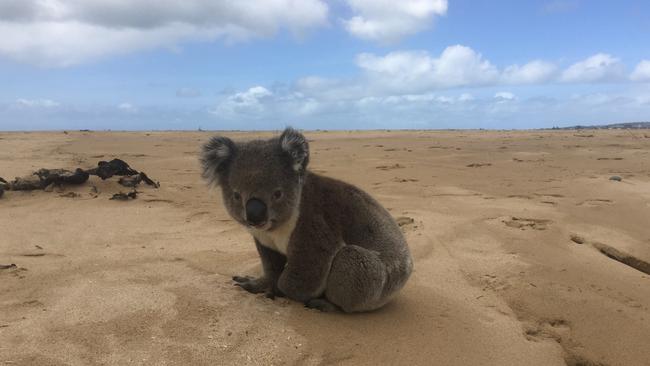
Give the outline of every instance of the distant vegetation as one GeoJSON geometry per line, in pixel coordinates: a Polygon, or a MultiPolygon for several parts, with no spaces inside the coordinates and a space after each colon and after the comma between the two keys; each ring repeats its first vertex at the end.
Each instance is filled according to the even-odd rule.
{"type": "Polygon", "coordinates": [[[627,123],[621,123],[602,125],[579,125],[567,127],[553,127],[552,129],[564,130],[573,129],[650,129],[650,122],[629,122],[627,123]]]}

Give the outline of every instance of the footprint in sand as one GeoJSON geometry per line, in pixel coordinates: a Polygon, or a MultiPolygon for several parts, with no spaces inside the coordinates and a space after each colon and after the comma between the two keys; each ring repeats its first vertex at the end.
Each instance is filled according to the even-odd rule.
{"type": "Polygon", "coordinates": [[[614,204],[614,201],[607,199],[588,199],[577,204],[577,206],[595,207],[599,207],[606,206],[614,204]]]}
{"type": "Polygon", "coordinates": [[[530,324],[526,327],[525,332],[526,338],[533,340],[541,338],[550,338],[560,342],[562,338],[568,335],[571,330],[568,322],[563,319],[542,319],[534,322],[534,324],[530,324]]]}
{"type": "Polygon", "coordinates": [[[557,202],[553,201],[544,200],[539,202],[541,203],[550,205],[555,206],[557,205],[557,202]]]}
{"type": "Polygon", "coordinates": [[[396,177],[392,180],[399,183],[416,182],[420,181],[417,179],[407,178],[402,178],[396,177]]]}
{"type": "Polygon", "coordinates": [[[406,216],[400,216],[395,218],[395,220],[400,228],[401,228],[403,232],[418,230],[418,225],[416,225],[415,221],[413,218],[406,216]]]}
{"type": "Polygon", "coordinates": [[[414,219],[410,217],[404,216],[400,216],[395,219],[397,223],[400,227],[412,224],[414,223],[414,219]]]}
{"type": "Polygon", "coordinates": [[[548,225],[552,222],[551,220],[530,218],[511,217],[502,221],[506,226],[523,230],[531,229],[538,230],[546,230],[548,225]]]}
{"type": "Polygon", "coordinates": [[[175,203],[175,201],[167,199],[153,198],[151,199],[145,199],[142,201],[149,203],[167,203],[171,204],[175,203]]]}
{"type": "Polygon", "coordinates": [[[200,211],[191,214],[186,217],[185,221],[188,222],[189,222],[195,219],[211,214],[211,212],[205,211],[200,211]]]}
{"type": "Polygon", "coordinates": [[[508,195],[507,198],[511,198],[528,199],[532,199],[532,197],[528,195],[523,195],[515,194],[513,195],[508,195]]]}
{"type": "Polygon", "coordinates": [[[545,193],[534,193],[535,196],[542,197],[562,198],[565,196],[561,194],[545,193]]]}
{"type": "Polygon", "coordinates": [[[393,165],[381,165],[376,167],[376,169],[383,170],[389,170],[405,168],[404,166],[397,163],[393,165]]]}

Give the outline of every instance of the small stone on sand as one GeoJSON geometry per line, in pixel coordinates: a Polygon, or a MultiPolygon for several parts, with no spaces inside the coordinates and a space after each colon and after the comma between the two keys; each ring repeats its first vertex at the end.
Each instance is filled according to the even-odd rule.
{"type": "Polygon", "coordinates": [[[585,242],[584,238],[576,234],[571,234],[570,239],[574,242],[578,244],[583,244],[585,242]]]}

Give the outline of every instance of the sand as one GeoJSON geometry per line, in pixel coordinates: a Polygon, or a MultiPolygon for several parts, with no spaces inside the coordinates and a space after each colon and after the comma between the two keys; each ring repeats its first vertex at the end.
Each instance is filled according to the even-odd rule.
{"type": "MultiPolygon", "coordinates": [[[[311,170],[357,184],[382,202],[395,217],[407,217],[403,227],[415,260],[415,272],[404,289],[388,306],[376,312],[354,315],[321,313],[285,299],[272,300],[244,292],[231,284],[231,275],[258,275],[261,269],[251,237],[227,216],[218,192],[209,190],[200,178],[197,152],[212,132],[98,132],[0,133],[0,176],[9,179],[43,167],[61,168],[92,167],[99,160],[120,157],[162,183],[159,189],[141,185],[136,201],[109,201],[111,194],[126,190],[113,180],[102,181],[93,176],[87,185],[53,192],[7,192],[0,200],[0,264],[16,263],[17,268],[0,269],[0,364],[23,365],[379,365],[650,365],[650,275],[629,265],[650,262],[650,133],[646,131],[599,130],[595,131],[508,131],[306,132],[312,147],[311,170]],[[90,186],[96,186],[100,194],[94,199],[90,186]],[[608,179],[615,174],[623,178],[621,182],[608,179]]],[[[226,133],[233,138],[267,137],[270,133],[226,133]]]]}

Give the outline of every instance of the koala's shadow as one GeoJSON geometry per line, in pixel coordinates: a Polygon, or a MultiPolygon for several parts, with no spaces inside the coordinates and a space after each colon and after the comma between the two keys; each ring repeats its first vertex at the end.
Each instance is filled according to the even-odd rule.
{"type": "Polygon", "coordinates": [[[298,306],[294,307],[288,320],[288,325],[306,338],[312,352],[333,363],[358,357],[364,361],[375,360],[380,364],[393,364],[392,359],[401,364],[405,361],[402,356],[409,355],[410,364],[429,364],[430,360],[420,351],[431,347],[432,339],[438,339],[445,344],[454,342],[449,337],[450,333],[448,328],[454,328],[460,323],[465,323],[458,311],[459,305],[427,288],[408,284],[393,300],[378,310],[364,313],[322,313],[316,310],[304,309],[298,306]]]}

